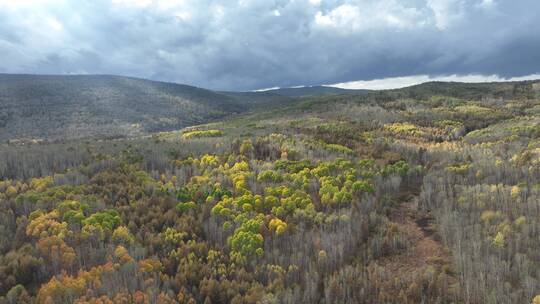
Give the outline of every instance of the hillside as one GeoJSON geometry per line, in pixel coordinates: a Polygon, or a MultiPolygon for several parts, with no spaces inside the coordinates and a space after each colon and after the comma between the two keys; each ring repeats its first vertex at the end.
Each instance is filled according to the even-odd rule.
{"type": "Polygon", "coordinates": [[[353,89],[344,89],[335,87],[327,86],[307,86],[303,87],[287,88],[271,89],[264,92],[274,93],[280,95],[292,97],[299,97],[318,96],[325,95],[348,94],[352,94],[365,93],[371,90],[353,89]]]}
{"type": "Polygon", "coordinates": [[[494,98],[503,98],[507,99],[514,98],[526,98],[530,99],[540,97],[540,80],[533,80],[531,81],[499,82],[473,83],[449,82],[428,82],[401,89],[389,90],[395,96],[425,99],[434,96],[445,96],[465,99],[468,100],[494,98]]]}
{"type": "Polygon", "coordinates": [[[118,137],[139,135],[159,131],[176,129],[210,121],[230,115],[245,112],[269,102],[286,102],[289,98],[278,95],[267,97],[268,93],[260,94],[225,94],[190,86],[125,77],[103,75],[81,76],[60,76],[8,75],[0,75],[0,140],[13,139],[30,139],[37,138],[56,139],[98,137],[118,137]]]}

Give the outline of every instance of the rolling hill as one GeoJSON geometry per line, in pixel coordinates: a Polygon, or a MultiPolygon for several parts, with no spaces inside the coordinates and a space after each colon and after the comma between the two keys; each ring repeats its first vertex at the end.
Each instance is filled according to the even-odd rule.
{"type": "Polygon", "coordinates": [[[540,84],[536,81],[493,83],[459,83],[431,82],[400,89],[379,91],[363,90],[350,90],[324,86],[279,89],[254,92],[219,92],[187,85],[154,81],[128,77],[105,75],[20,75],[0,74],[0,141],[41,139],[54,140],[85,138],[108,138],[129,137],[167,131],[210,122],[245,113],[292,108],[308,109],[315,104],[330,105],[337,101],[362,100],[368,102],[381,102],[402,99],[428,99],[434,96],[446,96],[470,100],[532,98],[540,96],[540,84]]]}
{"type": "Polygon", "coordinates": [[[12,75],[2,74],[0,78],[0,140],[45,138],[52,139],[99,137],[116,137],[138,135],[158,131],[175,129],[211,121],[228,116],[252,110],[267,103],[279,103],[288,102],[290,98],[276,94],[264,93],[221,93],[186,85],[152,81],[126,77],[103,75],[54,76],[30,75],[12,75]]]}

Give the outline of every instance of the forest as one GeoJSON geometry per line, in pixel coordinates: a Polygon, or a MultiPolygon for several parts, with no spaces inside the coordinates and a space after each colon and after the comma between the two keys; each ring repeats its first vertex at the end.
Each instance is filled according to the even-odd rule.
{"type": "Polygon", "coordinates": [[[0,144],[0,304],[17,303],[235,303],[540,303],[540,81],[490,84],[429,83],[405,89],[304,97],[187,128],[125,137],[18,142],[8,141],[0,144]]]}

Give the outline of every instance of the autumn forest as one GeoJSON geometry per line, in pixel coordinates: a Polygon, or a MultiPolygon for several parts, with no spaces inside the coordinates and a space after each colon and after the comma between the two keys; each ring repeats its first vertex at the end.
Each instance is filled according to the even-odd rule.
{"type": "Polygon", "coordinates": [[[0,144],[0,303],[7,303],[185,303],[540,303],[540,83],[530,81],[492,84],[428,83],[404,89],[297,97],[236,113],[212,118],[188,127],[168,124],[167,130],[150,130],[122,136],[43,140],[6,140],[0,144]]]}

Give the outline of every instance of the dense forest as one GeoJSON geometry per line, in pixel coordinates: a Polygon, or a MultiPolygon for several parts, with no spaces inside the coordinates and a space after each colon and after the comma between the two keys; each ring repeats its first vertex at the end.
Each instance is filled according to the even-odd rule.
{"type": "Polygon", "coordinates": [[[119,138],[57,140],[53,142],[5,142],[0,145],[0,303],[447,303],[540,303],[540,81],[488,84],[429,83],[405,89],[303,97],[270,107],[271,103],[243,115],[181,129],[119,138]]]}

